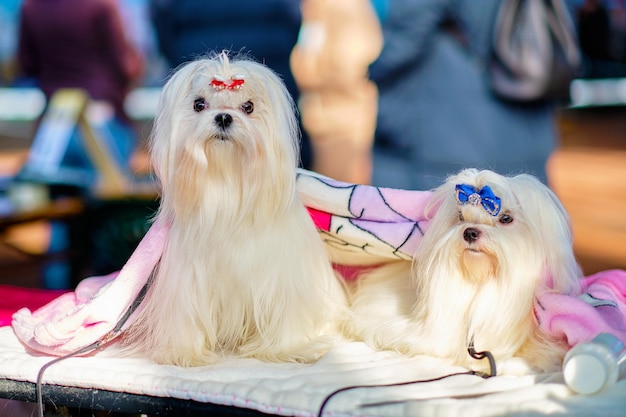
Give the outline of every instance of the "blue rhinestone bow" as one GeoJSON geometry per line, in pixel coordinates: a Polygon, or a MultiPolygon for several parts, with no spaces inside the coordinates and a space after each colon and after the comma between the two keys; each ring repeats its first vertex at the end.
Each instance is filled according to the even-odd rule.
{"type": "Polygon", "coordinates": [[[457,202],[462,205],[470,203],[469,204],[476,206],[480,204],[491,216],[497,216],[500,211],[501,205],[501,199],[495,195],[489,186],[485,186],[479,190],[472,186],[467,184],[457,184],[455,188],[457,202]]]}

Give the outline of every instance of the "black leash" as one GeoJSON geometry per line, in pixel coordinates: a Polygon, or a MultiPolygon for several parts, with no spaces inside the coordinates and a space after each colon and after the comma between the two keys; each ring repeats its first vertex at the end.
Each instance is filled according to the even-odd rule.
{"type": "MultiPolygon", "coordinates": [[[[422,380],[417,380],[385,384],[361,385],[349,386],[338,389],[329,394],[322,403],[317,414],[317,417],[323,417],[323,413],[325,408],[332,398],[333,398],[338,394],[345,391],[363,388],[372,388],[389,387],[410,385],[414,384],[436,382],[451,377],[463,375],[478,376],[485,379],[496,376],[496,364],[494,358],[490,351],[477,352],[475,351],[473,339],[469,342],[468,352],[471,357],[475,359],[480,360],[487,358],[490,366],[490,372],[487,374],[481,372],[473,371],[461,372],[449,374],[434,378],[422,380]]],[[[379,402],[381,403],[361,404],[360,407],[371,406],[379,406],[388,404],[391,402],[379,402]]]]}

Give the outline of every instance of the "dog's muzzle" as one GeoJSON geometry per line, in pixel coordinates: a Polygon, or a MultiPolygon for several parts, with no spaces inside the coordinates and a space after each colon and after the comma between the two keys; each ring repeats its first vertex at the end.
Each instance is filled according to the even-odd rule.
{"type": "Polygon", "coordinates": [[[214,120],[217,125],[221,130],[225,130],[230,126],[233,121],[233,119],[231,115],[227,113],[219,113],[219,114],[215,116],[214,120]]]}

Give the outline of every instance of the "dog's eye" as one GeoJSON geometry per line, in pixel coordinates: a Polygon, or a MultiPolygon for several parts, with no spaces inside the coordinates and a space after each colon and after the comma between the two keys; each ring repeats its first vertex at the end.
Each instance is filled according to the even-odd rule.
{"type": "Polygon", "coordinates": [[[204,98],[196,98],[194,101],[193,108],[195,112],[200,112],[206,109],[207,108],[207,104],[204,98]]]}
{"type": "Polygon", "coordinates": [[[251,101],[247,101],[240,106],[241,111],[242,111],[246,114],[251,114],[254,110],[254,105],[251,101]]]}
{"type": "Polygon", "coordinates": [[[502,214],[499,219],[499,222],[503,224],[507,224],[512,223],[514,219],[513,218],[511,215],[504,213],[506,214],[502,214]]]}
{"type": "Polygon", "coordinates": [[[462,211],[459,210],[458,214],[459,216],[459,221],[463,222],[464,221],[464,217],[462,211]]]}

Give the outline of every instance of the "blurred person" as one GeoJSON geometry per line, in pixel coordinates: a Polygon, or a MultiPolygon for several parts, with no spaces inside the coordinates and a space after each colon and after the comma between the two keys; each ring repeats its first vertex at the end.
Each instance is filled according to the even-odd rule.
{"type": "Polygon", "coordinates": [[[360,184],[370,184],[372,176],[372,151],[376,121],[378,94],[376,85],[368,79],[368,67],[378,57],[383,45],[382,32],[376,10],[370,0],[302,0],[301,5],[303,20],[299,38],[291,54],[291,68],[301,93],[299,104],[303,126],[310,139],[313,159],[312,169],[324,175],[343,181],[360,184]]]}
{"type": "Polygon", "coordinates": [[[87,91],[92,99],[107,102],[113,107],[116,117],[126,123],[128,119],[124,109],[124,100],[129,90],[142,74],[142,58],[127,39],[122,23],[119,7],[116,0],[23,0],[20,16],[18,49],[17,56],[20,75],[32,79],[48,98],[60,88],[81,88],[87,91]]]}
{"type": "Polygon", "coordinates": [[[626,62],[626,0],[614,0],[613,5],[614,5],[611,11],[611,27],[612,31],[611,42],[611,55],[615,61],[622,62],[622,63],[626,62]]]}
{"type": "Polygon", "coordinates": [[[580,46],[585,58],[585,69],[582,75],[585,78],[617,78],[626,76],[625,53],[625,25],[623,0],[606,1],[600,0],[581,0],[576,10],[576,17],[580,46]]]}
{"type": "MultiPolygon", "coordinates": [[[[301,21],[301,15],[298,0],[240,0],[236,2],[225,0],[212,0],[209,4],[204,0],[150,0],[151,14],[159,49],[171,69],[212,51],[230,50],[247,54],[275,71],[283,80],[293,99],[298,100],[299,93],[289,66],[289,55],[296,42],[301,21]]],[[[310,153],[308,141],[305,134],[302,139],[301,153],[302,165],[308,168],[310,164],[310,153]]]]}
{"type": "Polygon", "coordinates": [[[577,21],[580,44],[582,52],[590,58],[593,59],[607,60],[611,59],[610,43],[611,33],[611,21],[610,14],[608,9],[602,0],[584,0],[577,10],[577,21]]]}
{"type": "MultiPolygon", "coordinates": [[[[141,77],[143,65],[141,55],[131,46],[123,27],[117,0],[24,0],[20,12],[17,58],[18,76],[17,86],[33,84],[41,89],[48,100],[60,89],[78,88],[87,92],[91,99],[88,114],[98,114],[92,120],[93,128],[122,169],[128,169],[128,161],[137,146],[137,139],[124,108],[124,101],[129,90],[141,77]]],[[[80,142],[80,131],[76,126],[68,141],[62,164],[84,164],[85,176],[91,181],[97,179],[97,172],[80,142]]],[[[44,267],[43,276],[44,285],[49,288],[70,288],[70,265],[61,261],[53,261],[44,267]]],[[[69,245],[70,232],[65,223],[50,222],[48,253],[57,253],[65,250],[69,245]]],[[[91,184],[65,184],[50,177],[50,192],[52,199],[62,194],[82,192],[84,186],[88,190],[91,184]]]]}
{"type": "Polygon", "coordinates": [[[156,36],[150,13],[150,0],[117,0],[121,14],[122,24],[126,32],[128,40],[139,53],[142,57],[143,63],[143,70],[141,82],[141,86],[159,86],[162,80],[167,72],[167,68],[158,48],[156,36]]]}
{"type": "Polygon", "coordinates": [[[442,184],[447,176],[467,167],[486,168],[507,175],[525,172],[533,174],[547,183],[546,163],[557,145],[557,129],[554,110],[557,103],[545,102],[530,104],[518,104],[501,100],[491,92],[484,66],[491,48],[491,32],[501,0],[391,0],[383,30],[385,45],[379,57],[369,68],[371,79],[377,83],[380,94],[374,160],[374,185],[414,189],[430,189],[442,184]]]}
{"type": "MultiPolygon", "coordinates": [[[[19,79],[15,85],[34,85],[42,90],[48,100],[60,89],[78,88],[83,90],[91,97],[90,115],[94,115],[93,126],[122,169],[126,168],[128,160],[136,148],[137,139],[124,106],[125,99],[131,88],[139,82],[143,69],[143,60],[141,55],[129,42],[123,27],[117,0],[24,0],[20,13],[17,61],[19,79]]],[[[76,130],[67,151],[69,160],[85,159],[76,130]]]]}

